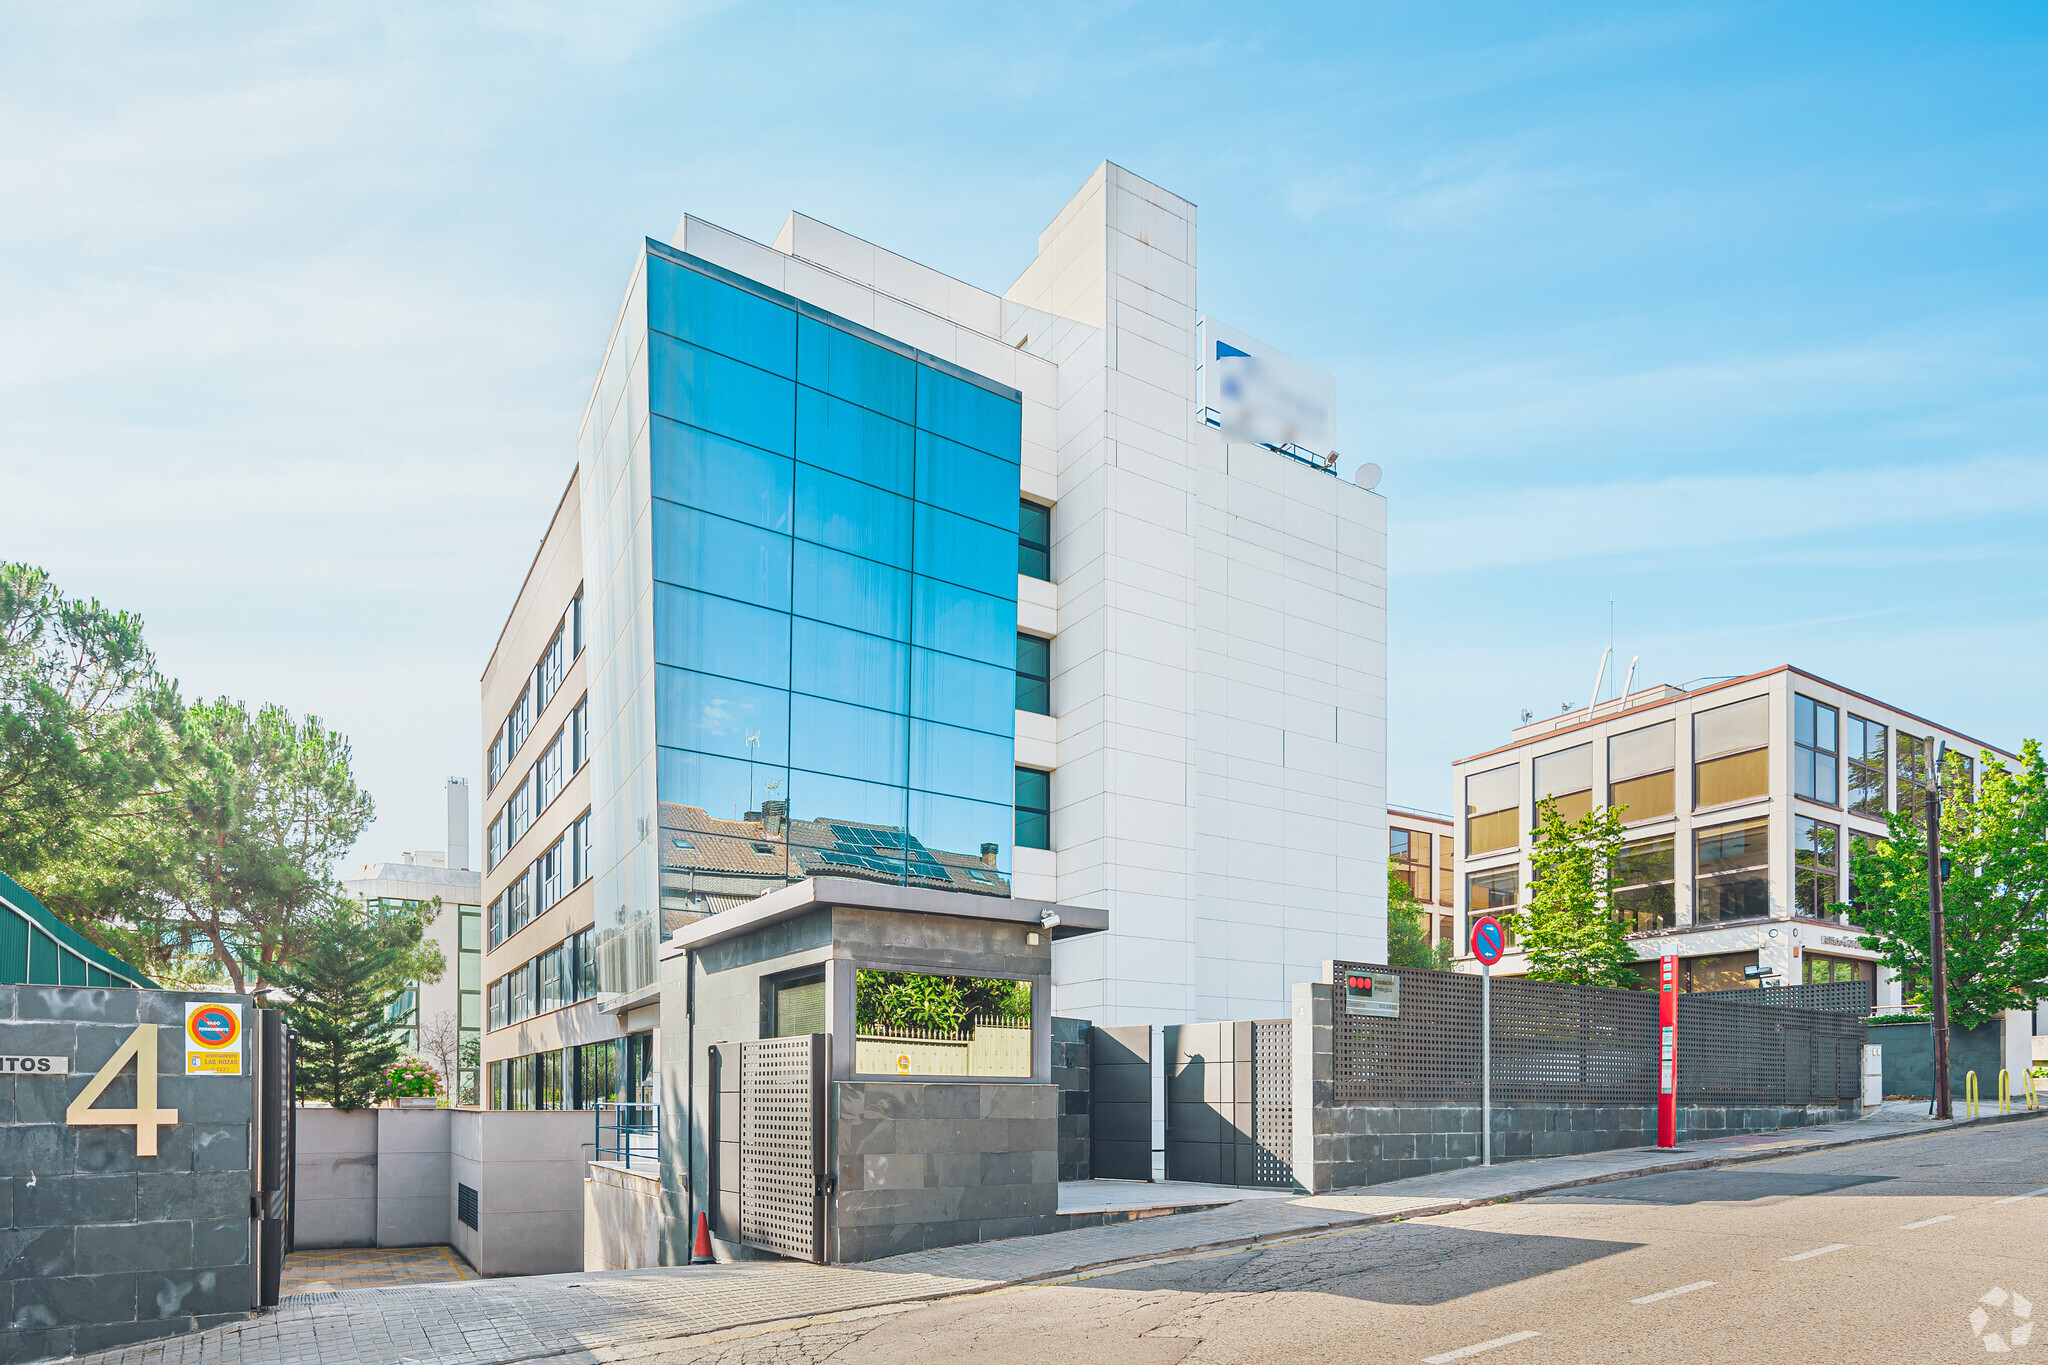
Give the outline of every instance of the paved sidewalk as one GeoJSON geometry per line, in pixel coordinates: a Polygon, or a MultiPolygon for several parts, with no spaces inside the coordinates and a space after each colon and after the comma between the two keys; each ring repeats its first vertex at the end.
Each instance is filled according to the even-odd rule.
{"type": "Polygon", "coordinates": [[[1022,1282],[1052,1280],[1109,1265],[1317,1233],[1663,1171],[1695,1169],[2032,1117],[2026,1113],[1938,1123],[1886,1107],[1854,1123],[1690,1144],[1672,1151],[1645,1149],[1522,1161],[1410,1179],[1358,1191],[1279,1198],[1250,1198],[1198,1212],[913,1254],[843,1268],[776,1262],[484,1280],[303,1295],[246,1322],[85,1358],[100,1365],[490,1365],[545,1357],[614,1358],[642,1343],[988,1290],[1022,1282]]]}

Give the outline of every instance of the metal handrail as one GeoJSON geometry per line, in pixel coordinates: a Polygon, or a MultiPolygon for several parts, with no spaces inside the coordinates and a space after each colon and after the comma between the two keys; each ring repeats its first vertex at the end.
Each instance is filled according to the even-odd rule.
{"type": "Polygon", "coordinates": [[[599,1101],[594,1107],[596,1140],[595,1155],[597,1160],[614,1162],[631,1170],[639,1163],[659,1170],[661,1155],[661,1140],[658,1103],[599,1101]]]}

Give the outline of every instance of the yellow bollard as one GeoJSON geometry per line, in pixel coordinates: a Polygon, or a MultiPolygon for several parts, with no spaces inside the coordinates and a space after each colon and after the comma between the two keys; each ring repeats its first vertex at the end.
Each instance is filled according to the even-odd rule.
{"type": "Polygon", "coordinates": [[[1973,1070],[1966,1072],[1966,1116],[1973,1117],[1978,1116],[1979,1098],[1979,1088],[1977,1073],[1973,1070]]]}
{"type": "Polygon", "coordinates": [[[2008,1069],[2000,1069],[1999,1082],[1998,1113],[2003,1114],[2008,1114],[2012,1112],[2011,1105],[2010,1074],[2008,1069]]]}
{"type": "Polygon", "coordinates": [[[2030,1069],[2022,1073],[2025,1098],[2029,1109],[2033,1110],[2040,1108],[2040,1090],[2033,1071],[2030,1069]]]}

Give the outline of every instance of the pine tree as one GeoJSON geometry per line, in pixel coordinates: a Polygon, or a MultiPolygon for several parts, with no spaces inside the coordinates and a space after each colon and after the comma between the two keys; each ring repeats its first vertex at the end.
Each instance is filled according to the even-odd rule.
{"type": "Polygon", "coordinates": [[[401,1058],[401,1042],[386,1018],[387,1009],[414,974],[425,923],[417,913],[405,911],[374,915],[360,906],[341,903],[322,915],[307,947],[292,960],[271,964],[266,975],[291,998],[283,1007],[287,1023],[297,1035],[299,1098],[324,1100],[341,1110],[370,1107],[382,1096],[384,1073],[401,1058]]]}
{"type": "Polygon", "coordinates": [[[1613,894],[1619,878],[1625,835],[1620,808],[1601,807],[1575,820],[1565,820],[1550,797],[1539,805],[1539,823],[1532,846],[1532,882],[1527,904],[1508,923],[1528,957],[1531,979],[1639,989],[1644,985],[1634,948],[1627,941],[1628,926],[1613,911],[1613,894]]]}

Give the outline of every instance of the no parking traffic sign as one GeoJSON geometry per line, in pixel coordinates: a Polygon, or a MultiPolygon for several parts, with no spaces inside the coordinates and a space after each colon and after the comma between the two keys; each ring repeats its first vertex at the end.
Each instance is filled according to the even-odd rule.
{"type": "Polygon", "coordinates": [[[1505,941],[1505,931],[1498,920],[1490,916],[1482,916],[1473,923],[1471,931],[1471,951],[1486,966],[1496,965],[1504,955],[1505,941]]]}
{"type": "Polygon", "coordinates": [[[185,1025],[186,1075],[243,1075],[241,1006],[230,1003],[202,1002],[187,1004],[185,1025]]]}

